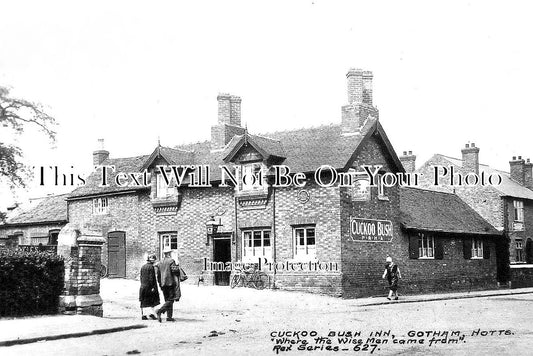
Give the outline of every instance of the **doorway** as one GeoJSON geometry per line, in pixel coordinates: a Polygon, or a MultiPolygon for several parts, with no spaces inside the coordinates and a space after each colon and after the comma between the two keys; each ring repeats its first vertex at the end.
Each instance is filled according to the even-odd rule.
{"type": "Polygon", "coordinates": [[[110,278],[125,278],[126,274],[126,262],[125,239],[125,232],[110,232],[108,235],[108,272],[110,278]]]}
{"type": "MultiPolygon", "coordinates": [[[[231,262],[231,241],[230,237],[215,237],[213,240],[213,262],[221,262],[225,264],[227,262],[231,262]]],[[[214,271],[214,284],[222,286],[228,286],[230,281],[230,277],[231,271],[214,271]]]]}

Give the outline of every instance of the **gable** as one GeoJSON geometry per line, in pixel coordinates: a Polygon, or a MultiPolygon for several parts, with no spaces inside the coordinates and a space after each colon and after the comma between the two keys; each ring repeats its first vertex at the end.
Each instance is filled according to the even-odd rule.
{"type": "Polygon", "coordinates": [[[361,167],[361,165],[381,165],[383,170],[394,173],[399,172],[405,172],[405,170],[379,122],[376,122],[375,128],[367,133],[346,164],[346,168],[352,168],[361,167]]]}

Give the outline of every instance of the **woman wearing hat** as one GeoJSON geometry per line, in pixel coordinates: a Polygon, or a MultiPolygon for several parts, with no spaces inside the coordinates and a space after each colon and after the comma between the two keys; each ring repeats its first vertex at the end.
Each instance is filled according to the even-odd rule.
{"type": "Polygon", "coordinates": [[[156,260],[156,254],[150,254],[147,258],[147,263],[142,266],[140,273],[140,279],[141,285],[139,293],[139,298],[141,310],[142,320],[149,320],[145,313],[145,309],[149,309],[149,317],[154,320],[157,319],[154,307],[160,304],[159,294],[157,286],[154,264],[156,260]]]}
{"type": "Polygon", "coordinates": [[[400,271],[398,265],[393,262],[390,256],[386,258],[386,265],[385,270],[382,277],[383,279],[387,278],[389,285],[389,293],[387,299],[391,300],[394,293],[395,298],[393,299],[398,300],[398,295],[397,291],[398,285],[398,281],[401,277],[400,271]]]}

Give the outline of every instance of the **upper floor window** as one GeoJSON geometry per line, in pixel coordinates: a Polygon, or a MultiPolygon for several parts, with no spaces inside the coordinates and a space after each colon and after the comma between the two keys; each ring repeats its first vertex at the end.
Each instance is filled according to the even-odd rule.
{"type": "Polygon", "coordinates": [[[359,201],[366,201],[370,199],[370,182],[368,178],[364,177],[360,177],[356,178],[355,183],[352,189],[352,191],[353,199],[359,201]]]}
{"type": "Polygon", "coordinates": [[[108,198],[106,197],[102,197],[98,198],[94,198],[93,201],[93,214],[97,215],[101,215],[108,214],[109,212],[108,198]]]}
{"type": "Polygon", "coordinates": [[[483,248],[483,242],[482,240],[477,238],[473,238],[472,241],[471,254],[471,258],[474,259],[481,259],[484,257],[483,248]]]}
{"type": "Polygon", "coordinates": [[[241,191],[252,191],[264,189],[264,184],[262,167],[262,163],[258,162],[254,163],[243,164],[240,171],[241,175],[240,177],[239,186],[241,191]]]}
{"type": "Polygon", "coordinates": [[[381,173],[378,177],[378,187],[377,185],[378,193],[378,198],[383,199],[387,198],[386,197],[385,192],[384,177],[381,173]]]}
{"type": "Polygon", "coordinates": [[[165,179],[161,173],[157,174],[156,183],[156,197],[160,198],[164,198],[178,194],[177,193],[177,189],[175,185],[174,180],[171,176],[170,171],[167,175],[168,183],[168,185],[165,179]]]}
{"type": "Polygon", "coordinates": [[[294,243],[294,258],[315,259],[316,257],[316,243],[315,226],[304,226],[300,227],[293,227],[294,243]]]}
{"type": "Polygon", "coordinates": [[[522,239],[517,239],[515,240],[516,258],[516,262],[525,262],[523,250],[523,244],[522,239]]]}
{"type": "Polygon", "coordinates": [[[523,205],[523,201],[521,201],[515,200],[514,202],[513,200],[514,210],[514,221],[521,222],[525,221],[524,220],[524,214],[523,209],[524,209],[523,205]]]}
{"type": "Polygon", "coordinates": [[[243,262],[257,262],[257,258],[266,258],[270,260],[272,255],[271,240],[271,229],[255,229],[253,230],[246,230],[242,232],[243,244],[243,262]]]}

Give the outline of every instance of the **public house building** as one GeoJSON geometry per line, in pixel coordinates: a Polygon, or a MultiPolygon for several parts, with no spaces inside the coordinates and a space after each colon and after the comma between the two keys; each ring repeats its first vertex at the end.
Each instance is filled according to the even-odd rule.
{"type": "Polygon", "coordinates": [[[308,291],[350,298],[385,294],[386,282],[381,279],[386,257],[391,256],[400,266],[402,274],[400,293],[417,293],[441,290],[467,290],[488,288],[496,285],[496,258],[495,243],[502,235],[455,194],[383,184],[382,177],[388,173],[404,173],[405,169],[387,137],[372,98],[372,72],[350,69],[347,75],[347,104],[342,107],[340,124],[262,134],[249,133],[241,124],[241,98],[227,94],[218,95],[218,122],[211,129],[211,140],[172,147],[157,146],[148,155],[125,158],[113,158],[103,148],[93,153],[94,165],[111,166],[106,184],[102,185],[102,166],[87,178],[87,184],[74,190],[68,197],[68,228],[98,230],[106,240],[102,257],[111,277],[138,278],[140,267],[149,253],[159,253],[168,246],[190,277],[188,282],[195,283],[201,275],[206,284],[228,285],[232,271],[215,271],[206,267],[211,262],[234,263],[261,263],[271,288],[308,291]],[[275,185],[276,167],[288,167],[293,175],[306,184],[275,185]],[[185,165],[208,172],[200,183],[186,174],[178,187],[172,172],[182,173],[185,165]],[[145,170],[149,184],[118,184],[117,174],[134,172],[142,177],[145,170]],[[332,180],[336,173],[355,177],[352,184],[320,184],[332,180]],[[365,166],[376,174],[377,184],[371,185],[365,166]],[[233,173],[235,182],[226,174],[233,173]]]}

